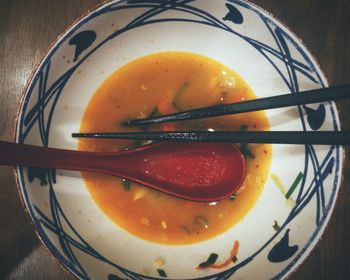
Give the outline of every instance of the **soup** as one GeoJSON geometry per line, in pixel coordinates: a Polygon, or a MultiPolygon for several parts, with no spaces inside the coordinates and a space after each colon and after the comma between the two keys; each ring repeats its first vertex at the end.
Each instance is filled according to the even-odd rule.
{"type": "MultiPolygon", "coordinates": [[[[157,130],[269,130],[269,122],[264,112],[257,112],[176,123],[161,124],[144,127],[126,127],[122,124],[130,119],[143,118],[153,115],[161,115],[201,107],[234,102],[256,98],[255,94],[242,78],[226,66],[209,58],[190,53],[178,52],[164,52],[143,57],[129,63],[115,72],[101,85],[91,100],[85,112],[81,125],[81,132],[104,132],[157,130]]],[[[258,198],[267,179],[271,158],[271,145],[263,144],[257,145],[238,145],[246,158],[246,175],[243,185],[234,195],[222,201],[206,203],[189,201],[171,196],[124,179],[93,173],[83,173],[83,178],[93,198],[104,213],[115,223],[130,233],[140,238],[153,242],[171,244],[188,244],[207,240],[225,232],[244,218],[258,198]]],[[[150,142],[91,139],[81,139],[78,143],[78,150],[97,151],[114,151],[133,148],[150,142]]]]}

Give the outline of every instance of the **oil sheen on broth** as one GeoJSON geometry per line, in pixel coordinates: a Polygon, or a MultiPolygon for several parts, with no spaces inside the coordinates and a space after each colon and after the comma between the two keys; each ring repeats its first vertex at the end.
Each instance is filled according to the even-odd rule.
{"type": "MultiPolygon", "coordinates": [[[[122,125],[126,120],[164,114],[201,107],[225,103],[231,103],[256,98],[255,94],[241,77],[224,65],[206,57],[184,52],[164,52],[143,57],[129,63],[112,74],[99,88],[91,100],[85,112],[81,125],[81,132],[94,132],[139,131],[139,128],[128,128],[122,125]]],[[[135,183],[114,177],[91,173],[83,173],[84,180],[93,198],[105,214],[115,223],[137,237],[153,242],[171,244],[188,244],[206,240],[223,233],[243,219],[253,206],[260,194],[267,179],[271,158],[271,145],[251,145],[240,145],[240,147],[246,159],[246,178],[240,190],[232,197],[219,202],[206,203],[189,201],[167,195],[135,183]]],[[[251,113],[219,117],[209,119],[149,126],[142,129],[147,130],[269,130],[269,123],[264,111],[251,113]]],[[[79,139],[78,150],[99,151],[116,151],[146,144],[148,142],[111,140],[79,139]]]]}

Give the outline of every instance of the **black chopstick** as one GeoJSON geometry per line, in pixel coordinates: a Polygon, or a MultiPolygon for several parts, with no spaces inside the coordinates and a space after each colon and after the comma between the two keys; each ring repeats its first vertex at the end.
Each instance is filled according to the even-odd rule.
{"type": "Polygon", "coordinates": [[[189,120],[212,117],[233,114],[263,110],[286,107],[303,104],[307,104],[321,102],[350,98],[350,84],[313,90],[296,93],[298,94],[287,94],[276,96],[245,101],[236,103],[195,109],[161,116],[139,119],[129,120],[126,125],[145,125],[150,124],[184,120],[189,120]]]}
{"type": "Polygon", "coordinates": [[[296,131],[234,131],[236,132],[220,131],[211,132],[205,131],[191,131],[193,132],[180,131],[166,132],[162,131],[160,132],[131,132],[109,133],[73,133],[72,136],[76,138],[92,138],[115,139],[146,140],[168,141],[177,142],[221,142],[244,143],[260,143],[283,144],[298,144],[339,145],[350,145],[350,131],[302,131],[304,132],[296,131]]]}

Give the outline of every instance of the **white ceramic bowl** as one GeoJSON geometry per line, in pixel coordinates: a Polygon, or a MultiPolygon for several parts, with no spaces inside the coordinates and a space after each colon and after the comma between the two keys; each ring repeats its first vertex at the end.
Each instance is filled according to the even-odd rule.
{"type": "MultiPolygon", "coordinates": [[[[80,279],[162,279],[153,263],[159,256],[167,262],[163,269],[169,279],[257,279],[284,278],[302,262],[319,239],[328,221],[334,206],[339,187],[342,167],[342,148],[338,146],[305,146],[275,145],[269,179],[259,200],[243,221],[228,231],[208,241],[190,245],[170,246],[147,242],[133,236],[119,228],[104,215],[94,202],[86,188],[79,172],[54,171],[18,168],[17,174],[23,199],[42,241],[63,266],[80,279]],[[196,270],[197,266],[213,252],[224,257],[229,255],[234,239],[240,241],[238,261],[225,269],[217,270],[196,270]],[[300,172],[302,177],[288,202],[272,178],[278,177],[285,186],[291,186],[300,172]],[[279,228],[272,227],[277,221],[279,228]]],[[[21,107],[17,128],[17,141],[22,143],[76,150],[76,142],[70,134],[78,131],[84,110],[95,91],[107,77],[119,67],[138,57],[161,51],[189,51],[213,58],[231,67],[245,79],[259,97],[288,93],[327,86],[327,81],[315,61],[303,45],[289,30],[260,8],[241,0],[179,0],[175,1],[113,1],[103,5],[80,20],[55,43],[34,74],[27,88],[21,107]]],[[[336,106],[331,102],[320,104],[267,111],[272,130],[340,130],[336,106]]]]}

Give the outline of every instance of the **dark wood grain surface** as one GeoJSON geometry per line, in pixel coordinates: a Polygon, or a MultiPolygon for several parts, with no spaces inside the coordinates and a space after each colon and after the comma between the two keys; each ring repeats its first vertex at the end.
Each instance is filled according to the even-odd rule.
{"type": "MultiPolygon", "coordinates": [[[[14,136],[14,127],[16,114],[23,89],[33,69],[37,65],[56,37],[66,29],[72,21],[102,1],[91,0],[0,0],[0,140],[12,140],[14,136]]],[[[315,56],[329,80],[333,85],[350,82],[350,0],[254,0],[253,2],[270,12],[291,28],[302,40],[315,56]]],[[[57,262],[40,242],[27,215],[22,207],[16,187],[12,168],[1,166],[0,172],[0,279],[74,279],[57,262]]],[[[295,279],[350,279],[350,162],[346,160],[341,191],[334,213],[322,239],[305,262],[290,278],[295,279]]],[[[343,129],[350,130],[350,101],[337,102],[343,129]]]]}

